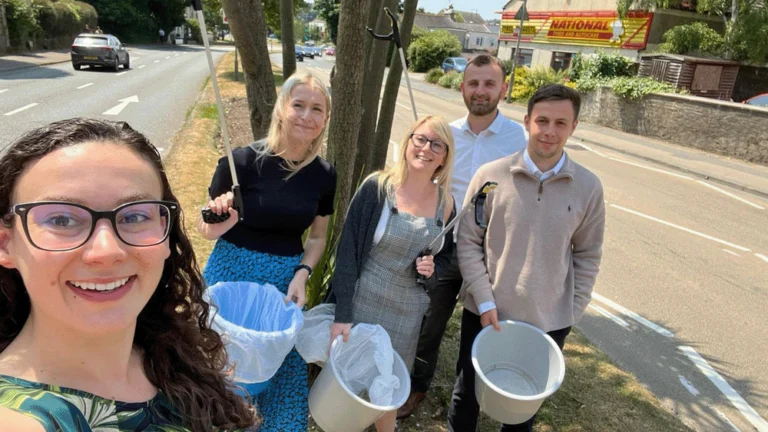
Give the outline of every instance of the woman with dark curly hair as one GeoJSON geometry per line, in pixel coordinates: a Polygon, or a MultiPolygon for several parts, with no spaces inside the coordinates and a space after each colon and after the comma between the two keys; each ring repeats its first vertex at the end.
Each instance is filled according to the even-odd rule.
{"type": "Polygon", "coordinates": [[[168,182],[159,154],[143,135],[123,123],[71,118],[32,131],[14,143],[0,160],[0,364],[0,421],[3,430],[46,431],[188,431],[199,432],[253,428],[259,423],[255,411],[234,392],[222,337],[210,328],[210,306],[202,298],[204,287],[191,245],[183,227],[181,211],[168,182]]]}

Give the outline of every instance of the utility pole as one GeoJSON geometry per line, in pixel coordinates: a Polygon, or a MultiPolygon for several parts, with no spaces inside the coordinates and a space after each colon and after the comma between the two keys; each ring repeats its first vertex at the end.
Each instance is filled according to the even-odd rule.
{"type": "Polygon", "coordinates": [[[506,97],[506,102],[511,104],[511,95],[513,90],[514,84],[514,80],[515,70],[517,66],[517,61],[519,57],[520,49],[520,44],[523,32],[523,24],[527,14],[526,11],[527,0],[523,0],[523,4],[518,12],[520,15],[520,24],[516,46],[512,60],[513,60],[512,67],[510,73],[510,81],[506,97]]]}

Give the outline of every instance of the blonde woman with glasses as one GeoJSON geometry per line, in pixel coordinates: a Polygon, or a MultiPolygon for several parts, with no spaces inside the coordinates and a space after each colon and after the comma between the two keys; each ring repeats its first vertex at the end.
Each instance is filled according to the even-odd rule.
{"type": "MultiPolygon", "coordinates": [[[[428,292],[436,286],[437,276],[454,242],[446,240],[436,256],[419,257],[421,253],[455,215],[454,203],[450,193],[450,181],[453,162],[454,143],[450,128],[442,117],[429,116],[413,124],[402,141],[398,161],[394,166],[367,178],[355,194],[348,211],[337,252],[335,272],[332,285],[337,305],[331,333],[331,341],[341,334],[347,342],[353,323],[379,324],[388,332],[394,348],[409,368],[413,367],[421,324],[430,302],[428,292]],[[423,286],[417,283],[418,274],[427,278],[423,286]]],[[[391,411],[376,422],[378,432],[394,432],[396,411],[391,411]]]]}
{"type": "MultiPolygon", "coordinates": [[[[209,207],[217,214],[230,213],[230,217],[222,223],[210,224],[199,221],[198,229],[205,238],[217,241],[203,274],[208,286],[223,281],[245,281],[273,285],[286,294],[286,302],[295,301],[300,308],[304,305],[307,280],[324,251],[326,230],[333,210],[336,179],[335,169],[320,156],[331,107],[329,94],[324,84],[312,75],[299,73],[292,76],[283,84],[274,109],[267,137],[247,146],[234,150],[234,160],[245,208],[245,221],[238,222],[237,211],[232,208],[231,175],[226,157],[220,160],[209,189],[209,207]],[[302,245],[302,234],[309,229],[307,240],[302,245]]],[[[265,390],[254,397],[263,421],[260,432],[307,432],[308,401],[307,365],[294,349],[287,357],[265,390]]]]}

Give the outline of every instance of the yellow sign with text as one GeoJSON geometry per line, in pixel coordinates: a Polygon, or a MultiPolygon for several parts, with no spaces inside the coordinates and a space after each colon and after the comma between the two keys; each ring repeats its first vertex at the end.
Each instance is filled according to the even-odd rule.
{"type": "MultiPolygon", "coordinates": [[[[615,11],[605,12],[529,12],[529,20],[524,21],[521,42],[550,43],[623,48],[630,49],[644,49],[646,45],[653,14],[642,12],[629,12],[625,19],[619,20],[615,11]]],[[[500,33],[500,41],[517,41],[519,22],[515,23],[514,13],[505,13],[502,17],[502,25],[500,33]]]]}

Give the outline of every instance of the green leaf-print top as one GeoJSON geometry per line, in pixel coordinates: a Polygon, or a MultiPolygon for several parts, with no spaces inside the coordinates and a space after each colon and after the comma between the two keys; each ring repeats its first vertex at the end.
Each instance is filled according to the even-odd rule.
{"type": "Polygon", "coordinates": [[[156,432],[189,432],[182,426],[182,417],[173,407],[165,395],[160,393],[148,402],[130,403],[109,400],[83,391],[29,381],[0,374],[0,406],[10,409],[33,418],[42,424],[47,432],[125,432],[129,431],[156,432]]]}

